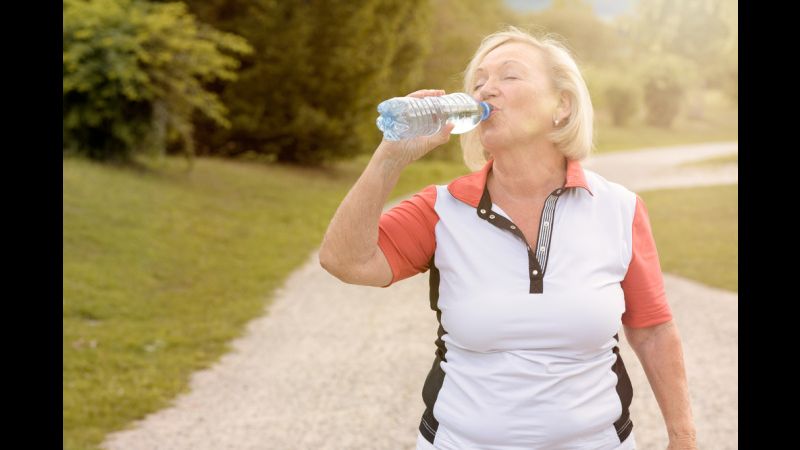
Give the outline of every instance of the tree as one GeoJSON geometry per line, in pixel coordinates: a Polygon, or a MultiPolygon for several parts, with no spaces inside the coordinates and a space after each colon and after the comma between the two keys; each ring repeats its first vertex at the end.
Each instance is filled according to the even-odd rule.
{"type": "Polygon", "coordinates": [[[431,46],[431,57],[424,62],[423,88],[440,89],[456,92],[462,90],[462,74],[484,36],[500,30],[503,26],[513,22],[516,16],[507,9],[501,0],[431,0],[434,13],[432,21],[431,46]]]}
{"type": "Polygon", "coordinates": [[[222,126],[228,126],[225,107],[216,95],[204,89],[201,83],[216,79],[234,80],[239,62],[232,54],[246,54],[252,50],[240,36],[221,32],[197,22],[182,3],[154,4],[139,0],[65,0],[63,22],[63,99],[64,121],[63,128],[65,151],[76,151],[97,159],[127,159],[136,151],[162,151],[169,131],[176,131],[182,138],[187,155],[192,156],[191,116],[195,109],[222,126]]]}
{"type": "MultiPolygon", "coordinates": [[[[663,101],[680,104],[686,98],[686,116],[693,120],[703,120],[706,113],[705,95],[708,90],[717,89],[726,93],[735,101],[738,88],[738,33],[737,29],[738,9],[736,0],[649,0],[645,2],[638,2],[633,14],[616,20],[617,30],[631,42],[631,67],[654,66],[649,62],[665,58],[674,58],[672,63],[662,62],[662,66],[666,64],[677,64],[681,66],[680,72],[674,73],[675,81],[682,86],[675,91],[681,93],[679,97],[663,101]]],[[[651,99],[662,94],[655,95],[652,85],[650,91],[651,102],[644,106],[663,108],[667,103],[651,99]]]]}
{"type": "Polygon", "coordinates": [[[530,22],[543,32],[555,33],[563,37],[567,45],[573,52],[579,64],[590,64],[607,66],[613,64],[619,64],[629,52],[628,46],[614,26],[601,20],[595,13],[591,5],[582,0],[555,0],[551,8],[535,13],[527,14],[523,20],[530,22]]]}
{"type": "Polygon", "coordinates": [[[731,0],[650,0],[637,3],[636,18],[632,31],[632,36],[640,52],[649,54],[656,53],[669,53],[681,56],[699,64],[706,64],[720,54],[727,38],[733,31],[723,18],[722,11],[731,0]]]}
{"type": "Polygon", "coordinates": [[[616,126],[621,127],[626,125],[637,110],[638,98],[635,86],[630,83],[619,82],[608,86],[604,94],[607,100],[607,103],[612,115],[612,123],[616,126]]]}
{"type": "MultiPolygon", "coordinates": [[[[730,93],[738,90],[738,8],[736,0],[650,0],[645,2],[639,2],[634,16],[627,26],[636,50],[637,58],[646,58],[669,54],[678,56],[692,65],[687,73],[696,74],[693,81],[688,88],[696,92],[709,88],[722,88],[730,93]]],[[[695,115],[702,116],[702,95],[693,96],[699,103],[694,106],[695,115]]]]}
{"type": "Polygon", "coordinates": [[[252,152],[290,163],[317,164],[354,155],[376,145],[375,108],[383,97],[399,88],[408,88],[419,79],[422,62],[427,53],[427,21],[429,8],[426,1],[379,0],[282,2],[262,0],[248,2],[219,0],[213,1],[192,0],[189,4],[201,18],[224,30],[236,30],[248,39],[257,50],[244,63],[239,81],[214,87],[231,109],[232,127],[228,130],[217,127],[207,120],[198,122],[198,139],[203,141],[203,153],[236,156],[252,152]]]}
{"type": "Polygon", "coordinates": [[[643,91],[646,110],[646,122],[651,125],[666,128],[670,127],[681,108],[689,84],[683,75],[689,66],[685,60],[674,55],[666,55],[658,58],[652,58],[642,68],[643,91]]]}

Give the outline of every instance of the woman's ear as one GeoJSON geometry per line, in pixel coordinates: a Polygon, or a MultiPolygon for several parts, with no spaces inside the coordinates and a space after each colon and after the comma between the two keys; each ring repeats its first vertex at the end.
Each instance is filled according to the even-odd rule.
{"type": "Polygon", "coordinates": [[[556,117],[558,118],[559,122],[563,122],[567,120],[571,114],[571,99],[567,92],[563,91],[560,96],[559,103],[556,110],[556,117]]]}

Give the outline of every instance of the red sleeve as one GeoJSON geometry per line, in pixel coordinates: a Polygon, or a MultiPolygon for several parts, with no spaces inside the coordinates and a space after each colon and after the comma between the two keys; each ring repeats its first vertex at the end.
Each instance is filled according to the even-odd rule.
{"type": "Polygon", "coordinates": [[[426,271],[429,267],[429,263],[434,253],[436,245],[435,236],[435,226],[439,219],[434,207],[436,199],[436,185],[431,185],[382,214],[379,221],[379,236],[378,245],[386,257],[391,267],[393,275],[391,282],[383,287],[387,287],[398,281],[426,271]]]}
{"type": "Polygon", "coordinates": [[[622,317],[622,323],[628,327],[640,328],[657,325],[669,321],[672,317],[671,309],[667,301],[658,255],[646,207],[642,199],[637,194],[636,204],[632,228],[632,257],[625,277],[621,284],[624,294],[626,310],[622,317]]]}

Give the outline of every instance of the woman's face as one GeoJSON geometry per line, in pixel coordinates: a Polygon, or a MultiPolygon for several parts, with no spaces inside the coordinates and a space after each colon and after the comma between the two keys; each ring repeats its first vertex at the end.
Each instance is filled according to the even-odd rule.
{"type": "Polygon", "coordinates": [[[512,146],[529,145],[535,142],[553,129],[553,116],[558,104],[558,100],[547,71],[543,56],[538,49],[529,44],[517,42],[503,44],[489,52],[480,64],[475,74],[471,95],[476,99],[490,103],[494,108],[490,117],[479,125],[479,131],[482,144],[487,149],[512,146]]]}

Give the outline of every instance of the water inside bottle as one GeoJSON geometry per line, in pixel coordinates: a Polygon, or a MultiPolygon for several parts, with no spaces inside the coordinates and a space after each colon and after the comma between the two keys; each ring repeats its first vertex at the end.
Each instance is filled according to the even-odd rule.
{"type": "MultiPolygon", "coordinates": [[[[483,119],[487,117],[491,110],[491,105],[482,102],[473,108],[464,108],[463,104],[456,107],[449,108],[445,106],[447,116],[446,123],[452,123],[456,125],[450,134],[461,134],[472,130],[483,119]]],[[[463,98],[468,98],[467,94],[460,93],[453,96],[459,96],[463,98]]],[[[466,103],[470,102],[470,98],[466,103]]]]}
{"type": "Polygon", "coordinates": [[[473,112],[463,111],[462,112],[453,114],[449,116],[446,122],[455,124],[455,126],[451,132],[451,134],[461,134],[473,129],[477,123],[481,121],[481,116],[473,112]]]}

